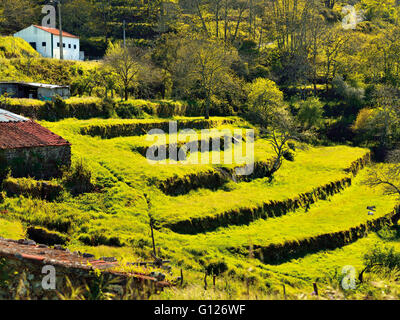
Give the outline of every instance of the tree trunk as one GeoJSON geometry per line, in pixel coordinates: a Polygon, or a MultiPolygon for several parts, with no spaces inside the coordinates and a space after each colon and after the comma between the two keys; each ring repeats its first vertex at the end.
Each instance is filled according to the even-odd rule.
{"type": "Polygon", "coordinates": [[[205,109],[205,119],[207,120],[211,117],[209,116],[210,110],[210,102],[211,104],[210,94],[207,94],[205,109]]]}
{"type": "Polygon", "coordinates": [[[224,25],[224,42],[226,45],[227,41],[227,35],[228,21],[227,23],[228,15],[228,4],[227,0],[225,2],[225,8],[224,25]]]}
{"type": "Polygon", "coordinates": [[[207,36],[208,36],[208,30],[204,20],[203,16],[201,12],[200,5],[198,0],[196,0],[196,5],[199,17],[201,20],[203,28],[207,36]]]}
{"type": "Polygon", "coordinates": [[[219,36],[219,1],[216,5],[216,12],[215,16],[216,22],[216,37],[218,40],[219,36]]]}

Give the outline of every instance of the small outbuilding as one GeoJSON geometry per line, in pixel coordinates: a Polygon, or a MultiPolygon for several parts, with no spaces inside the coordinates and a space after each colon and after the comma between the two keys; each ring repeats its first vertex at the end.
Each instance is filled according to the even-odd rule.
{"type": "Polygon", "coordinates": [[[71,164],[71,145],[69,142],[33,121],[0,108],[0,170],[9,169],[10,167],[13,177],[24,177],[29,176],[41,179],[46,179],[59,176],[63,166],[69,168],[71,164]]]}
{"type": "Polygon", "coordinates": [[[0,95],[4,95],[6,92],[9,97],[17,98],[38,99],[44,101],[51,100],[54,96],[58,95],[65,99],[70,98],[70,90],[69,86],[56,85],[52,84],[33,83],[10,81],[4,81],[0,83],[0,95]]]}

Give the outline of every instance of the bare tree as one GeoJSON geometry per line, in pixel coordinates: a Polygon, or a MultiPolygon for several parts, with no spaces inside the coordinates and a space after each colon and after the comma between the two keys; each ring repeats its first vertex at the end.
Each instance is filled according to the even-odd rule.
{"type": "Polygon", "coordinates": [[[105,66],[112,70],[116,76],[124,92],[124,96],[125,100],[128,100],[129,94],[129,89],[135,82],[140,70],[140,59],[143,53],[140,48],[134,47],[123,47],[119,44],[111,44],[107,52],[104,60],[105,66]]]}
{"type": "Polygon", "coordinates": [[[288,154],[289,151],[288,142],[292,140],[296,141],[300,141],[304,139],[309,133],[301,132],[298,128],[294,120],[288,111],[284,108],[279,108],[272,116],[270,127],[271,132],[270,136],[269,141],[275,153],[276,157],[271,170],[271,178],[281,167],[285,158],[288,154]]]}
{"type": "Polygon", "coordinates": [[[329,84],[336,75],[337,68],[339,61],[339,57],[343,52],[344,48],[348,43],[350,38],[348,34],[344,32],[341,28],[338,27],[325,30],[325,32],[322,36],[321,42],[320,44],[325,60],[323,67],[326,87],[327,92],[329,88],[329,84]]]}
{"type": "Polygon", "coordinates": [[[216,91],[217,87],[221,85],[226,77],[231,73],[231,65],[237,54],[236,50],[226,48],[218,42],[209,40],[205,38],[200,38],[194,39],[189,37],[183,40],[177,52],[177,58],[176,69],[174,73],[175,80],[181,82],[182,86],[190,90],[195,86],[199,86],[205,97],[205,118],[208,119],[212,97],[216,91]]]}
{"type": "Polygon", "coordinates": [[[385,195],[398,195],[400,198],[400,164],[394,165],[386,165],[382,167],[371,170],[365,182],[366,185],[372,188],[380,186],[383,186],[385,195]]]}

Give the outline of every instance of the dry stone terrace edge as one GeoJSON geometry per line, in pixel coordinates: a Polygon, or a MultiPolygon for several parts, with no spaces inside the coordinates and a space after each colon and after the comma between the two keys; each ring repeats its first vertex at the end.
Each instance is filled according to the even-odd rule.
{"type": "MultiPolygon", "coordinates": [[[[0,258],[11,259],[26,260],[31,263],[37,264],[50,265],[62,267],[73,271],[73,269],[83,271],[88,273],[93,270],[104,270],[113,268],[119,265],[118,261],[107,262],[101,259],[97,259],[93,257],[89,258],[85,258],[76,253],[72,253],[64,249],[57,249],[38,244],[28,240],[18,240],[5,239],[0,237],[0,258]]],[[[157,281],[157,279],[144,274],[110,271],[106,271],[115,276],[123,279],[134,278],[139,281],[147,281],[152,282],[158,287],[162,288],[172,286],[168,281],[157,281]]]]}

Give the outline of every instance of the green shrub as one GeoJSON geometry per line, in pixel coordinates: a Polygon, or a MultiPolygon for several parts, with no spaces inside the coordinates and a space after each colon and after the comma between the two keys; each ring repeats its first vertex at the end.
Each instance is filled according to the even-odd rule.
{"type": "Polygon", "coordinates": [[[50,245],[64,245],[69,241],[68,237],[58,232],[50,231],[44,228],[36,227],[31,226],[27,228],[27,234],[30,240],[31,239],[40,244],[50,245]]]}
{"type": "Polygon", "coordinates": [[[63,191],[63,187],[58,184],[54,182],[46,181],[38,181],[28,178],[19,178],[19,179],[8,177],[3,182],[3,188],[9,196],[22,195],[28,197],[44,199],[52,201],[58,197],[63,191]]]}
{"type": "Polygon", "coordinates": [[[400,269],[400,252],[395,252],[394,247],[379,246],[375,246],[373,249],[366,253],[364,257],[364,263],[367,268],[372,271],[373,270],[379,272],[383,270],[387,270],[400,269]]]}
{"type": "MultiPolygon", "coordinates": [[[[117,105],[116,112],[119,118],[126,119],[139,118],[143,118],[144,114],[144,108],[138,104],[134,103],[130,100],[122,102],[121,102],[117,105]]],[[[155,113],[150,113],[150,114],[154,114],[155,113]]],[[[151,110],[151,112],[155,111],[151,110]]]]}
{"type": "Polygon", "coordinates": [[[284,159],[286,159],[288,161],[294,161],[295,157],[294,158],[294,153],[289,150],[285,150],[283,155],[284,159]]]}
{"type": "Polygon", "coordinates": [[[14,113],[22,115],[29,118],[37,119],[41,113],[43,108],[44,108],[45,102],[39,100],[33,99],[26,99],[8,98],[0,97],[0,108],[7,110],[14,113]]]}
{"type": "Polygon", "coordinates": [[[228,267],[226,263],[222,261],[212,261],[206,265],[206,273],[209,275],[214,275],[218,276],[227,271],[228,269],[228,267]]]}
{"type": "Polygon", "coordinates": [[[299,101],[296,105],[298,108],[298,112],[297,117],[300,123],[305,129],[309,129],[313,127],[318,128],[322,122],[323,108],[323,104],[318,97],[310,97],[303,101],[299,101]]]}
{"type": "MultiPolygon", "coordinates": [[[[147,134],[147,132],[153,129],[160,129],[166,132],[169,132],[169,121],[156,121],[152,122],[146,121],[138,121],[134,122],[122,121],[121,122],[99,125],[89,125],[81,128],[81,134],[85,135],[98,136],[109,139],[110,138],[125,136],[137,136],[147,134]]],[[[234,123],[232,119],[216,119],[208,120],[200,119],[190,120],[184,119],[178,121],[178,130],[190,128],[197,130],[217,127],[221,125],[234,123]]]]}
{"type": "Polygon", "coordinates": [[[105,246],[121,247],[124,245],[123,244],[119,238],[115,236],[107,236],[99,232],[95,232],[94,234],[84,234],[80,235],[78,239],[83,243],[87,245],[94,246],[107,245],[105,246]]]}
{"type": "Polygon", "coordinates": [[[3,203],[4,203],[4,201],[6,198],[6,193],[2,191],[0,193],[0,204],[3,203]]]}
{"type": "Polygon", "coordinates": [[[8,59],[15,58],[21,58],[27,56],[35,57],[39,57],[39,53],[35,50],[24,40],[22,38],[9,36],[5,37],[0,37],[0,58],[4,58],[8,59]]]}
{"type": "Polygon", "coordinates": [[[186,114],[186,107],[183,103],[169,100],[159,100],[161,101],[157,101],[157,114],[159,117],[166,118],[170,118],[174,116],[185,116],[186,114]]]}
{"type": "Polygon", "coordinates": [[[66,188],[74,195],[78,195],[80,194],[92,192],[95,188],[92,182],[92,174],[89,168],[84,164],[82,160],[74,165],[69,171],[65,173],[63,178],[63,182],[66,188]]]}

